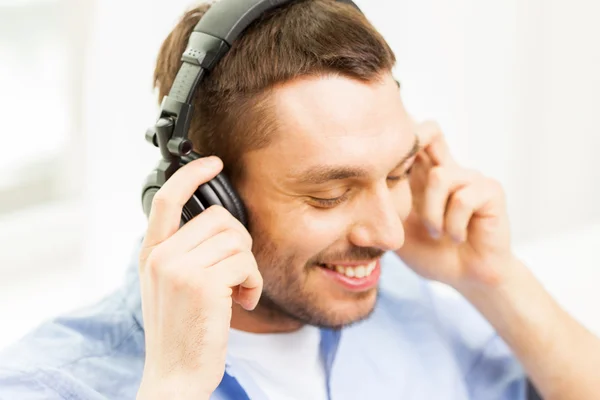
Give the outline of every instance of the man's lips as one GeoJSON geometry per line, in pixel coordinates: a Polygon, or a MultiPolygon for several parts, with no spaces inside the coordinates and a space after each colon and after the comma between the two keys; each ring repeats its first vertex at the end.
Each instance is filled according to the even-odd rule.
{"type": "Polygon", "coordinates": [[[335,261],[323,263],[321,263],[322,265],[333,266],[337,265],[355,267],[353,266],[367,265],[376,261],[378,260],[376,259],[374,260],[372,259],[368,260],[356,261],[335,261]]]}
{"type": "Polygon", "coordinates": [[[380,263],[379,259],[360,264],[353,262],[352,265],[348,264],[322,264],[320,269],[331,279],[336,283],[342,286],[347,290],[354,291],[365,291],[377,285],[380,274],[380,263]]]}

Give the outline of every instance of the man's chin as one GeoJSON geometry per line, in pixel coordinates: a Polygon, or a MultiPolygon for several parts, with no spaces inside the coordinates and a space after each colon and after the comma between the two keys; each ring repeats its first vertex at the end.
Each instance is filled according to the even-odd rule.
{"type": "Polygon", "coordinates": [[[323,328],[337,329],[357,323],[366,319],[372,314],[375,309],[378,296],[378,288],[376,287],[367,291],[358,293],[346,293],[342,296],[337,295],[324,296],[308,295],[302,300],[298,297],[288,301],[276,301],[265,293],[261,297],[258,308],[252,313],[256,315],[261,314],[263,318],[274,324],[288,325],[292,324],[317,326],[323,328]],[[315,300],[319,303],[314,304],[315,300]]]}
{"type": "Polygon", "coordinates": [[[374,288],[368,293],[364,293],[365,296],[359,300],[355,300],[342,305],[333,313],[330,313],[325,324],[321,324],[318,326],[329,328],[340,328],[349,326],[358,323],[367,319],[371,316],[375,309],[378,296],[378,290],[374,288]]]}
{"type": "Polygon", "coordinates": [[[350,296],[343,299],[336,298],[321,299],[319,306],[311,306],[311,310],[299,313],[294,313],[296,318],[306,324],[324,328],[337,329],[355,324],[369,318],[375,309],[378,296],[378,291],[376,287],[366,292],[358,293],[354,293],[350,296]]]}

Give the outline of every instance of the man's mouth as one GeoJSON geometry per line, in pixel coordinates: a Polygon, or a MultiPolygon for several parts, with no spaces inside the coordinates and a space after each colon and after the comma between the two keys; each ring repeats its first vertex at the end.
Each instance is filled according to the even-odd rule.
{"type": "Polygon", "coordinates": [[[377,267],[377,259],[372,261],[361,264],[356,263],[348,264],[319,264],[319,266],[336,272],[349,278],[364,278],[370,276],[377,267]]]}
{"type": "Polygon", "coordinates": [[[381,273],[380,258],[372,261],[352,262],[344,263],[340,262],[336,262],[329,264],[319,264],[321,270],[326,278],[347,290],[356,292],[360,292],[372,289],[377,285],[381,273]]]}

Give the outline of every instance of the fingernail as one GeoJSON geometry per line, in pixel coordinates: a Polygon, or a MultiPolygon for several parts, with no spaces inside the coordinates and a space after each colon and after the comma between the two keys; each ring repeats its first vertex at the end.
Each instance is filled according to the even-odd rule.
{"type": "Polygon", "coordinates": [[[452,235],[452,237],[453,241],[457,244],[460,244],[464,242],[464,238],[462,236],[452,235]]]}
{"type": "Polygon", "coordinates": [[[438,230],[433,227],[429,225],[427,225],[427,228],[431,237],[435,239],[439,239],[440,238],[440,234],[438,230]]]}
{"type": "Polygon", "coordinates": [[[258,304],[253,301],[247,301],[246,303],[246,307],[243,307],[248,311],[254,311],[258,304]]]}
{"type": "Polygon", "coordinates": [[[214,167],[218,165],[219,163],[219,159],[215,156],[209,156],[203,159],[203,163],[208,167],[214,167]]]}

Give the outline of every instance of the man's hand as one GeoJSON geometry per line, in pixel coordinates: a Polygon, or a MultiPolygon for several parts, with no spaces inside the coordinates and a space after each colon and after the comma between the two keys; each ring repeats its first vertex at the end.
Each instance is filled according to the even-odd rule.
{"type": "Polygon", "coordinates": [[[251,251],[251,238],[244,226],[222,207],[212,206],[179,229],[182,208],[198,186],[213,178],[222,168],[222,162],[215,156],[194,161],[177,171],[155,195],[149,219],[149,223],[140,256],[139,265],[146,348],[146,357],[142,381],[137,399],[163,398],[192,399],[208,399],[223,377],[227,343],[233,300],[249,311],[257,305],[262,289],[262,279],[251,251]]]}
{"type": "Polygon", "coordinates": [[[464,285],[492,284],[500,278],[497,266],[507,262],[511,257],[509,225],[503,191],[499,183],[477,172],[463,168],[453,159],[439,126],[432,121],[419,124],[413,123],[422,148],[416,157],[410,179],[413,201],[413,209],[405,224],[406,237],[404,246],[396,252],[410,267],[423,276],[455,287],[464,285]]]}
{"type": "Polygon", "coordinates": [[[531,273],[512,253],[505,199],[499,184],[481,174],[461,168],[451,156],[438,125],[430,122],[418,125],[412,122],[423,146],[416,159],[410,183],[413,195],[413,210],[405,224],[406,237],[405,244],[397,253],[415,271],[425,277],[451,285],[478,309],[510,347],[545,400],[571,399],[576,400],[597,399],[600,392],[600,340],[571,317],[555,302],[531,273]]]}

